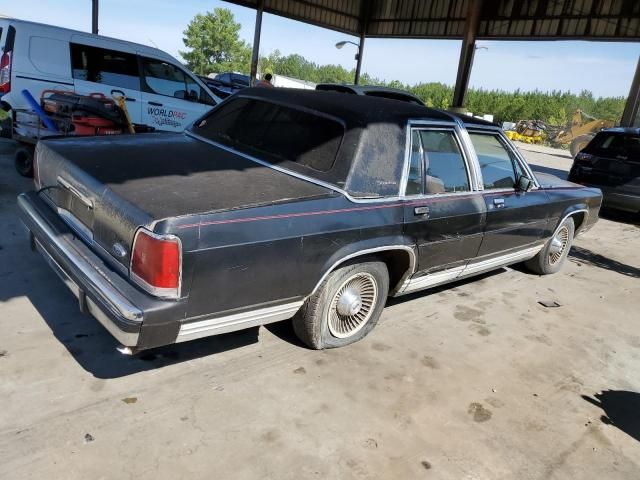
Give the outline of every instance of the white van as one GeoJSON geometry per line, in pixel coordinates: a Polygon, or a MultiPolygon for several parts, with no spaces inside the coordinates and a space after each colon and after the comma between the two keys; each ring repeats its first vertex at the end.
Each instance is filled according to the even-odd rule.
{"type": "Polygon", "coordinates": [[[42,92],[47,89],[74,91],[80,94],[99,92],[110,98],[116,95],[125,95],[128,112],[133,123],[149,125],[159,130],[181,131],[220,101],[199,78],[183,67],[179,61],[161,50],[129,42],[48,25],[8,18],[0,18],[0,105],[4,110],[30,108],[21,92],[26,88],[38,102],[42,92]]]}

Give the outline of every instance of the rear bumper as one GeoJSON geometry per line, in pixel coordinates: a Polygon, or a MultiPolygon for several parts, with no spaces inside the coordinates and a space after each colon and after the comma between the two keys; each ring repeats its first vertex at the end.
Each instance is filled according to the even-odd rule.
{"type": "Polygon", "coordinates": [[[164,301],[153,298],[139,290],[108,265],[80,239],[69,228],[51,208],[34,192],[21,194],[18,198],[18,205],[22,220],[30,232],[33,244],[51,267],[78,299],[80,310],[94,316],[122,345],[138,348],[147,348],[175,341],[180,322],[172,315],[181,302],[164,301]]]}

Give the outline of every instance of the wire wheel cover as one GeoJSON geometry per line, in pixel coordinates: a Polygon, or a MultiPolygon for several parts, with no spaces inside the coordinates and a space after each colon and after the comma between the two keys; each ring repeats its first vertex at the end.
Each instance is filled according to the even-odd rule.
{"type": "Polygon", "coordinates": [[[352,276],[341,284],[331,302],[328,314],[328,330],[334,337],[341,338],[349,337],[361,330],[371,318],[377,302],[378,294],[378,283],[370,273],[361,272],[352,276]]]}
{"type": "Polygon", "coordinates": [[[563,225],[552,240],[550,249],[549,250],[549,263],[553,265],[560,261],[565,251],[569,241],[569,231],[567,227],[563,225]]]}

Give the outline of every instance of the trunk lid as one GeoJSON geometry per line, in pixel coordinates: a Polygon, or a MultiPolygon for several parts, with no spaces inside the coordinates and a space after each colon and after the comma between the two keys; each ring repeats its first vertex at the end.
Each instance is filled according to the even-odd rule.
{"type": "Polygon", "coordinates": [[[145,135],[73,139],[60,139],[41,142],[36,153],[39,178],[42,186],[47,188],[46,193],[62,217],[84,238],[105,250],[123,266],[128,268],[134,235],[139,225],[152,229],[156,222],[163,219],[285,202],[330,194],[330,190],[261,165],[227,149],[211,145],[182,134],[145,134],[145,135]]]}

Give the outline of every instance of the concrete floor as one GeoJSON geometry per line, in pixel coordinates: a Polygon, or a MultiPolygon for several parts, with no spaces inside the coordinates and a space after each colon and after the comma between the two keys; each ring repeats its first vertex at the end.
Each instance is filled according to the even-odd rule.
{"type": "MultiPolygon", "coordinates": [[[[504,269],[481,278],[391,301],[375,331],[361,343],[335,351],[309,351],[298,343],[288,322],[155,350],[136,358],[119,355],[115,342],[94,319],[79,314],[75,300],[39,257],[29,251],[24,231],[16,216],[15,195],[31,186],[13,172],[10,144],[0,144],[0,478],[5,479],[292,479],[521,479],[575,478],[640,479],[640,265],[638,220],[621,214],[601,221],[578,241],[562,273],[542,278],[518,269],[504,269]],[[544,308],[538,301],[558,301],[559,308],[544,308]]],[[[563,174],[571,163],[565,152],[522,146],[535,168],[563,174]]]]}

